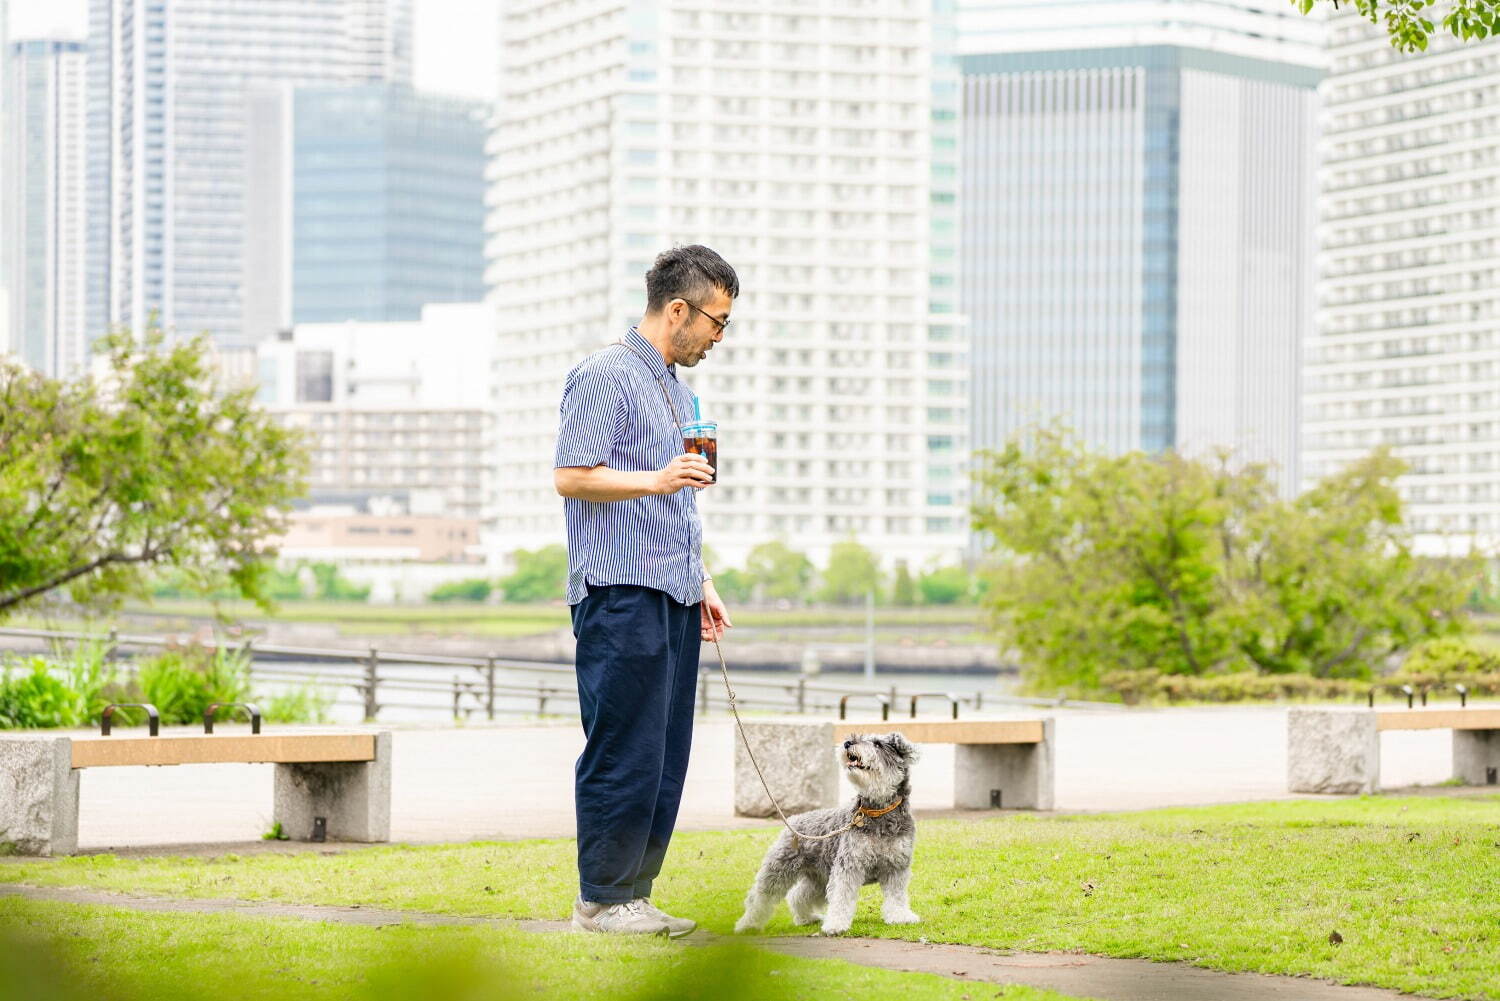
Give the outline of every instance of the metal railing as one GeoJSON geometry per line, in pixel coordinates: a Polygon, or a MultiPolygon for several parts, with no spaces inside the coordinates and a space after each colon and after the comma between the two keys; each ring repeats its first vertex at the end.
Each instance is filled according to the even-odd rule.
{"type": "MultiPolygon", "coordinates": [[[[450,713],[453,719],[495,719],[501,715],[538,716],[577,715],[578,700],[572,663],[507,659],[496,655],[472,656],[391,651],[372,646],[358,650],[309,647],[257,642],[204,642],[175,637],[129,634],[111,630],[107,634],[0,627],[0,638],[26,639],[50,644],[88,642],[104,643],[104,657],[129,661],[132,652],[193,646],[208,650],[228,650],[244,655],[251,681],[287,685],[312,685],[333,691],[333,703],[358,709],[367,721],[377,720],[382,710],[396,709],[450,713]]],[[[1121,707],[1117,705],[1004,695],[979,691],[967,693],[900,692],[895,684],[877,688],[809,681],[809,676],[788,672],[783,680],[732,674],[737,707],[748,712],[843,715],[850,699],[876,699],[886,720],[902,698],[908,699],[911,719],[916,717],[918,699],[946,699],[947,716],[957,719],[961,708],[978,712],[988,705],[1121,707]]],[[[701,668],[697,684],[697,707],[700,714],[729,710],[729,700],[716,670],[701,668]]]]}

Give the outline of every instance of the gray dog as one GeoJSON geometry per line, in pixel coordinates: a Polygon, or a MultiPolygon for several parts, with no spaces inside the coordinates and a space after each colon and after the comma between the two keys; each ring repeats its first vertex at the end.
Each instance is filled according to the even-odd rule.
{"type": "Polygon", "coordinates": [[[852,806],[815,810],[790,817],[791,827],[804,835],[824,835],[855,823],[847,832],[825,840],[798,838],[785,829],[769,850],[746,899],[745,912],[735,927],[736,933],[760,929],[768,919],[784,894],[796,925],[805,925],[821,920],[822,934],[838,935],[850,929],[861,886],[879,881],[883,894],[882,918],[889,924],[916,923],[919,919],[908,906],[907,892],[916,830],[909,808],[909,770],[918,753],[900,732],[876,736],[856,735],[844,742],[841,752],[845,773],[860,795],[852,806]]]}

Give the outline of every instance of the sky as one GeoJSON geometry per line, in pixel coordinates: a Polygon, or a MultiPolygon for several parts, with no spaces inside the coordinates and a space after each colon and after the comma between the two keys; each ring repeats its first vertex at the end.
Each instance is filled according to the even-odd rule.
{"type": "MultiPolygon", "coordinates": [[[[489,100],[495,93],[498,43],[497,16],[501,0],[415,0],[415,83],[419,89],[489,100]]],[[[86,0],[10,0],[10,38],[60,36],[82,37],[86,32],[86,0]]]]}

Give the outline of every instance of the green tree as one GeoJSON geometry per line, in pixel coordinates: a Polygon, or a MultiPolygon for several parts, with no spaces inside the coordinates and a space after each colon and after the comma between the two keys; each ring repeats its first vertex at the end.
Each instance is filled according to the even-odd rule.
{"type": "Polygon", "coordinates": [[[813,565],[805,554],[792,550],[784,542],[777,540],[756,545],[747,556],[746,572],[752,579],[757,592],[764,598],[806,600],[814,570],[813,565]]]}
{"type": "MultiPolygon", "coordinates": [[[[1438,0],[1341,0],[1373,24],[1383,25],[1393,46],[1406,52],[1426,51],[1431,35],[1438,30],[1433,18],[1438,12],[1438,0]]],[[[1441,26],[1455,37],[1465,41],[1484,39],[1496,31],[1497,0],[1449,0],[1442,5],[1441,26]]],[[[1340,0],[1292,0],[1305,15],[1320,6],[1339,8],[1340,0]]]]}
{"type": "Polygon", "coordinates": [[[1424,638],[1462,627],[1458,613],[1480,570],[1478,560],[1431,561],[1413,555],[1393,483],[1403,467],[1386,453],[1375,453],[1293,501],[1280,499],[1265,467],[1234,465],[1227,456],[1195,461],[1172,453],[1107,456],[1086,452],[1067,432],[1047,427],[1013,439],[1002,451],[981,455],[974,525],[995,543],[985,602],[1008,648],[1021,654],[1034,689],[1098,689],[1104,673],[1124,669],[1196,676],[1252,669],[1265,673],[1299,672],[1322,677],[1365,677],[1388,657],[1424,638]]]}
{"type": "Polygon", "coordinates": [[[918,583],[924,603],[935,605],[953,604],[970,597],[973,589],[973,582],[967,569],[961,564],[938,567],[922,575],[918,583]]]}
{"type": "Polygon", "coordinates": [[[434,602],[482,602],[487,600],[493,588],[492,582],[482,577],[464,580],[450,581],[435,587],[427,596],[428,600],[434,602]]]}
{"type": "Polygon", "coordinates": [[[892,589],[892,604],[903,607],[909,607],[917,604],[917,591],[907,564],[905,560],[897,560],[895,567],[892,589]]]}
{"type": "Polygon", "coordinates": [[[516,570],[500,582],[506,602],[533,602],[560,600],[566,597],[568,570],[568,556],[566,548],[560,545],[552,545],[535,550],[517,550],[513,555],[516,570]]]}
{"type": "Polygon", "coordinates": [[[836,543],[831,547],[828,564],[822,575],[823,583],[819,596],[825,601],[844,604],[862,603],[872,590],[878,601],[881,595],[883,575],[880,570],[878,560],[873,551],[851,539],[836,543]]]}
{"type": "Polygon", "coordinates": [[[753,594],[753,582],[747,572],[731,568],[713,574],[714,585],[720,596],[725,601],[738,603],[751,601],[753,594]]]}
{"type": "Polygon", "coordinates": [[[1414,553],[1395,482],[1407,466],[1387,451],[1381,449],[1322,481],[1294,501],[1260,505],[1246,520],[1245,530],[1225,529],[1229,587],[1237,601],[1232,612],[1239,648],[1265,673],[1305,673],[1320,677],[1368,677],[1375,666],[1428,638],[1450,634],[1464,628],[1463,607],[1484,570],[1479,554],[1456,560],[1421,558],[1414,553]]]}
{"type": "Polygon", "coordinates": [[[173,566],[195,592],[208,594],[224,587],[266,606],[265,580],[292,500],[303,493],[306,456],[299,437],[253,404],[254,389],[224,390],[210,370],[203,337],[170,347],[154,328],[139,344],[124,334],[111,335],[97,346],[107,369],[104,379],[53,380],[6,359],[0,360],[0,616],[63,589],[77,602],[109,607],[128,597],[148,597],[158,571],[173,566]]]}

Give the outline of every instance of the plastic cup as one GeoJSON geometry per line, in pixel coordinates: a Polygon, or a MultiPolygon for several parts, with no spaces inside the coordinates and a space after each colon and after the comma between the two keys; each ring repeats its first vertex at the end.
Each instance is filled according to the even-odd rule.
{"type": "Polygon", "coordinates": [[[684,448],[685,452],[700,455],[708,461],[713,470],[712,482],[717,483],[717,423],[710,421],[696,421],[683,426],[684,448]]]}

